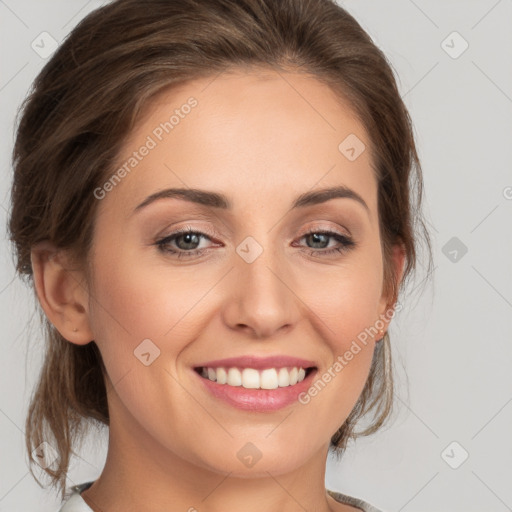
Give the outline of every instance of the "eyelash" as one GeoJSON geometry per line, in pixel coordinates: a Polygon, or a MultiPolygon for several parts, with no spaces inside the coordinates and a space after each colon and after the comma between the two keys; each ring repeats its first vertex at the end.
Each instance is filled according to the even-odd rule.
{"type": "MultiPolygon", "coordinates": [[[[195,230],[190,227],[187,227],[176,231],[170,235],[156,241],[155,244],[162,253],[174,255],[178,258],[185,258],[202,255],[206,249],[197,249],[188,251],[182,250],[175,250],[167,248],[171,242],[183,235],[192,234],[209,239],[214,238],[214,234],[209,232],[205,233],[195,230]]],[[[309,256],[329,256],[335,253],[344,253],[355,247],[356,243],[349,237],[334,231],[311,229],[302,235],[300,239],[304,238],[309,235],[315,234],[320,235],[326,235],[330,238],[333,238],[339,242],[340,246],[329,249],[310,249],[309,256]]]]}

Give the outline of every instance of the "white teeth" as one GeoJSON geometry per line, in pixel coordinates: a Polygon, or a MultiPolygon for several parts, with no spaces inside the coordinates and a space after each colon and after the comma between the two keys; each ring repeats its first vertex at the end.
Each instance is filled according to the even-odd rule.
{"type": "Polygon", "coordinates": [[[228,370],[227,379],[227,384],[231,386],[241,386],[242,384],[242,377],[240,371],[236,368],[231,368],[228,370]]]}
{"type": "Polygon", "coordinates": [[[250,389],[255,389],[260,388],[260,376],[258,371],[254,369],[250,368],[245,368],[242,373],[242,387],[250,389]]]}
{"type": "Polygon", "coordinates": [[[290,375],[287,369],[285,368],[281,368],[280,370],[279,368],[278,379],[278,383],[279,387],[286,387],[290,385],[290,375]]]}
{"type": "Polygon", "coordinates": [[[225,384],[237,387],[241,386],[248,389],[275,389],[279,387],[285,387],[292,386],[304,380],[306,372],[304,368],[300,367],[282,368],[270,368],[259,371],[252,368],[246,368],[241,371],[237,368],[233,367],[226,370],[225,368],[203,368],[201,370],[201,375],[206,378],[219,384],[225,384]]]}
{"type": "Polygon", "coordinates": [[[278,388],[278,378],[276,368],[266,369],[261,372],[260,385],[261,389],[274,389],[278,388]]]}
{"type": "Polygon", "coordinates": [[[226,384],[227,382],[227,373],[225,369],[223,368],[218,368],[216,371],[216,381],[220,384],[226,384]]]}

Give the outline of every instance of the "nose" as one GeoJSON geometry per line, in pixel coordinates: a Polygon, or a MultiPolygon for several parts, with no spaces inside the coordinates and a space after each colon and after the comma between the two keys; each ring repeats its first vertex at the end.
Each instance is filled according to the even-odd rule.
{"type": "Polygon", "coordinates": [[[245,332],[252,337],[260,339],[267,338],[291,329],[299,321],[301,313],[301,303],[294,285],[290,269],[285,260],[285,255],[266,249],[253,261],[249,263],[237,254],[234,255],[235,263],[235,269],[231,274],[223,311],[223,320],[230,329],[245,332]]]}

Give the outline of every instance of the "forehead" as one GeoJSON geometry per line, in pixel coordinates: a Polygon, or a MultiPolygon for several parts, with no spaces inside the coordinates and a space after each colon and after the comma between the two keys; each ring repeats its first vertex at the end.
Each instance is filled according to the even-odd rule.
{"type": "Polygon", "coordinates": [[[310,75],[269,70],[237,70],[189,81],[161,92],[152,100],[123,146],[116,164],[118,168],[124,164],[129,171],[112,195],[123,196],[122,204],[127,206],[126,196],[140,198],[166,186],[190,187],[220,190],[237,197],[245,204],[259,191],[267,197],[278,190],[281,198],[286,190],[302,193],[305,188],[313,188],[317,182],[325,186],[341,184],[374,194],[376,186],[369,138],[364,127],[347,101],[335,94],[329,86],[310,75]]]}

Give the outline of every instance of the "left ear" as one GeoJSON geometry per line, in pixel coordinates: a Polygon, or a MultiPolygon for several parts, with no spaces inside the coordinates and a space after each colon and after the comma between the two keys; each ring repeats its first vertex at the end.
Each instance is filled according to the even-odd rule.
{"type": "MultiPolygon", "coordinates": [[[[391,256],[396,288],[397,290],[401,282],[405,268],[406,255],[405,248],[402,243],[400,243],[393,245],[391,256]]],[[[390,315],[390,311],[395,305],[397,297],[391,297],[383,291],[379,306],[379,317],[384,323],[383,331],[386,332],[393,315],[390,315]]]]}

